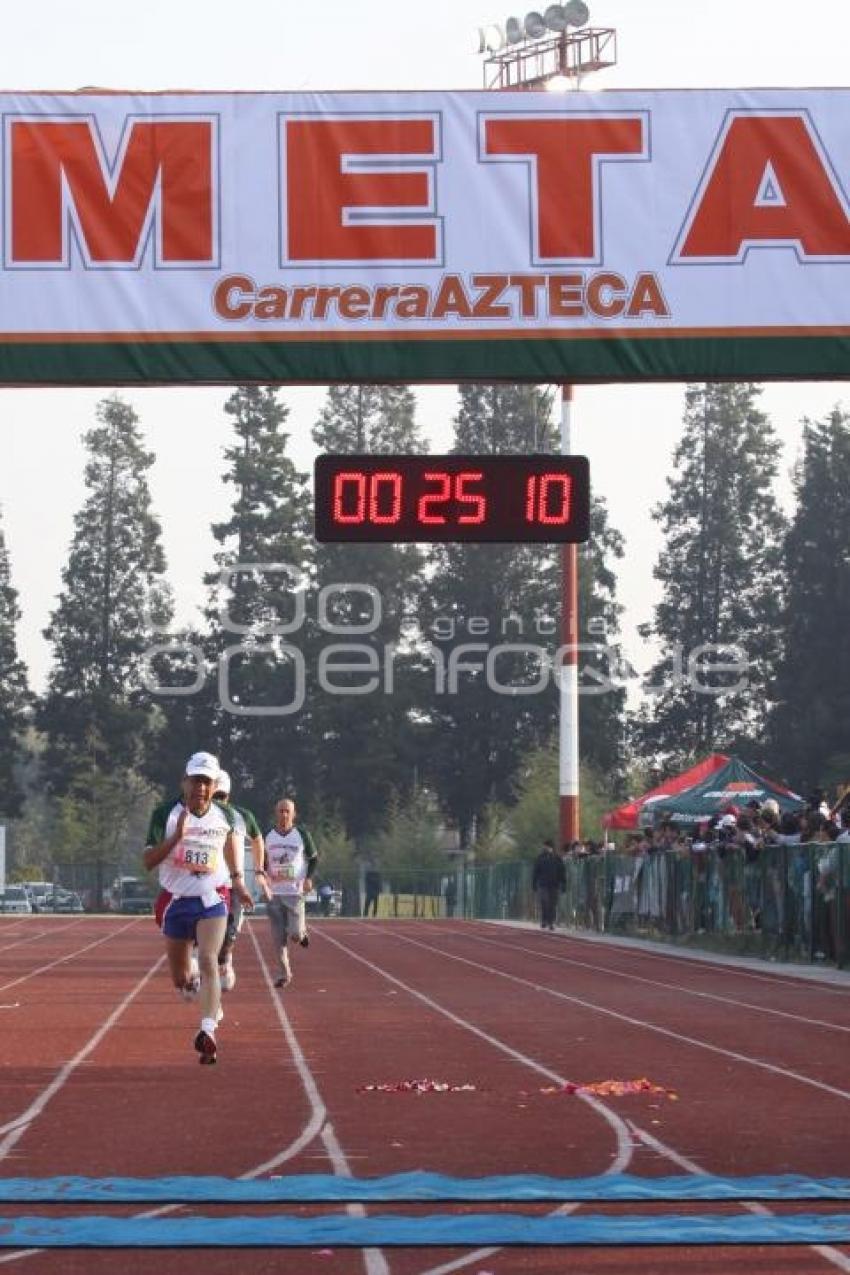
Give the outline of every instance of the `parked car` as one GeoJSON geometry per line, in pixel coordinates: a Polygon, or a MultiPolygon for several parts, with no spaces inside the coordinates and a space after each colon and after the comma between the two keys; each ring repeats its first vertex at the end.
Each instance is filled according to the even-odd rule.
{"type": "Polygon", "coordinates": [[[39,909],[42,912],[73,913],[81,913],[85,910],[79,894],[61,888],[53,892],[43,896],[39,909]]]}
{"type": "Polygon", "coordinates": [[[305,895],[305,912],[313,915],[336,916],[341,914],[342,906],[342,891],[331,887],[325,883],[321,883],[318,888],[305,895]]]}
{"type": "Polygon", "coordinates": [[[23,885],[10,885],[0,895],[0,912],[24,914],[31,914],[33,910],[32,904],[23,885]]]}
{"type": "Polygon", "coordinates": [[[128,876],[123,876],[115,879],[110,892],[110,904],[111,910],[127,914],[139,915],[152,913],[154,900],[148,879],[128,876]]]}
{"type": "Polygon", "coordinates": [[[52,883],[44,881],[30,881],[22,883],[31,902],[34,913],[42,910],[43,900],[46,895],[52,892],[53,888],[52,883]]]}

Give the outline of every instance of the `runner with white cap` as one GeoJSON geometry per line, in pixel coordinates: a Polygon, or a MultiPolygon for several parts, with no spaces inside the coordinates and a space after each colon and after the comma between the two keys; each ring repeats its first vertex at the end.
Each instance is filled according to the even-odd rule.
{"type": "Polygon", "coordinates": [[[192,947],[197,941],[199,961],[201,1024],[193,1043],[203,1065],[217,1062],[215,1032],[220,1012],[221,992],[217,957],[225,934],[230,888],[249,910],[253,905],[237,863],[232,811],[212,801],[220,771],[218,759],[208,752],[197,752],[187,760],[181,798],[163,803],[154,810],[143,858],[148,871],[158,868],[161,889],[155,905],[155,914],[166,941],[166,952],[173,983],[181,995],[191,997],[196,988],[192,967],[192,947]]]}
{"type": "MultiPolygon", "coordinates": [[[[218,779],[214,796],[216,801],[230,810],[234,817],[234,833],[236,840],[236,864],[238,872],[243,873],[246,838],[250,843],[255,878],[266,900],[272,898],[264,870],[264,841],[260,827],[253,813],[245,807],[234,805],[231,800],[231,780],[227,770],[221,770],[218,779]]],[[[244,906],[235,892],[231,896],[225,936],[218,958],[220,980],[222,991],[227,992],[234,988],[236,975],[233,963],[233,949],[244,920],[244,906]]]]}

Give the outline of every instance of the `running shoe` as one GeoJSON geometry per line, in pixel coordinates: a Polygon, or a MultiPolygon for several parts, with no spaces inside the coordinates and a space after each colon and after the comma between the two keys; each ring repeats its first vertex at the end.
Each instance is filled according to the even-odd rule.
{"type": "Polygon", "coordinates": [[[197,1034],[194,1041],[194,1048],[199,1054],[199,1062],[203,1065],[214,1065],[217,1060],[217,1048],[215,1037],[202,1029],[197,1034]]]}
{"type": "Polygon", "coordinates": [[[291,981],[292,977],[291,973],[286,973],[278,977],[274,982],[274,988],[282,988],[288,986],[291,981]]]}
{"type": "Polygon", "coordinates": [[[299,941],[300,944],[303,948],[307,948],[309,945],[309,937],[306,932],[299,941]]]}
{"type": "Polygon", "coordinates": [[[229,992],[234,988],[236,980],[236,976],[232,961],[228,961],[227,963],[219,967],[220,980],[222,991],[229,992]]]}

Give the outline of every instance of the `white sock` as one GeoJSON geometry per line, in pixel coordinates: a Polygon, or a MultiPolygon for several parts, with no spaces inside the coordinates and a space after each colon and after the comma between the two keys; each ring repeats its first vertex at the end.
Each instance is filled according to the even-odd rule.
{"type": "Polygon", "coordinates": [[[216,1022],[215,1018],[205,1017],[201,1021],[201,1030],[212,1037],[215,1033],[216,1027],[216,1022]]]}

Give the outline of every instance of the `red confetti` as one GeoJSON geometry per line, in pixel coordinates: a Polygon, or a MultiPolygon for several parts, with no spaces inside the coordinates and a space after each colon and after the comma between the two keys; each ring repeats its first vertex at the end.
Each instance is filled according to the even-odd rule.
{"type": "Polygon", "coordinates": [[[472,1092],[476,1091],[476,1086],[471,1084],[454,1085],[447,1082],[428,1079],[406,1080],[388,1083],[375,1083],[358,1087],[357,1092],[406,1093],[419,1093],[472,1092]]]}
{"type": "Polygon", "coordinates": [[[580,1084],[569,1082],[562,1086],[542,1088],[541,1092],[546,1094],[589,1095],[600,1097],[619,1097],[639,1093],[648,1093],[666,1096],[672,1101],[677,1101],[678,1097],[674,1091],[653,1083],[645,1077],[633,1080],[621,1080],[611,1079],[592,1083],[580,1084]]]}

